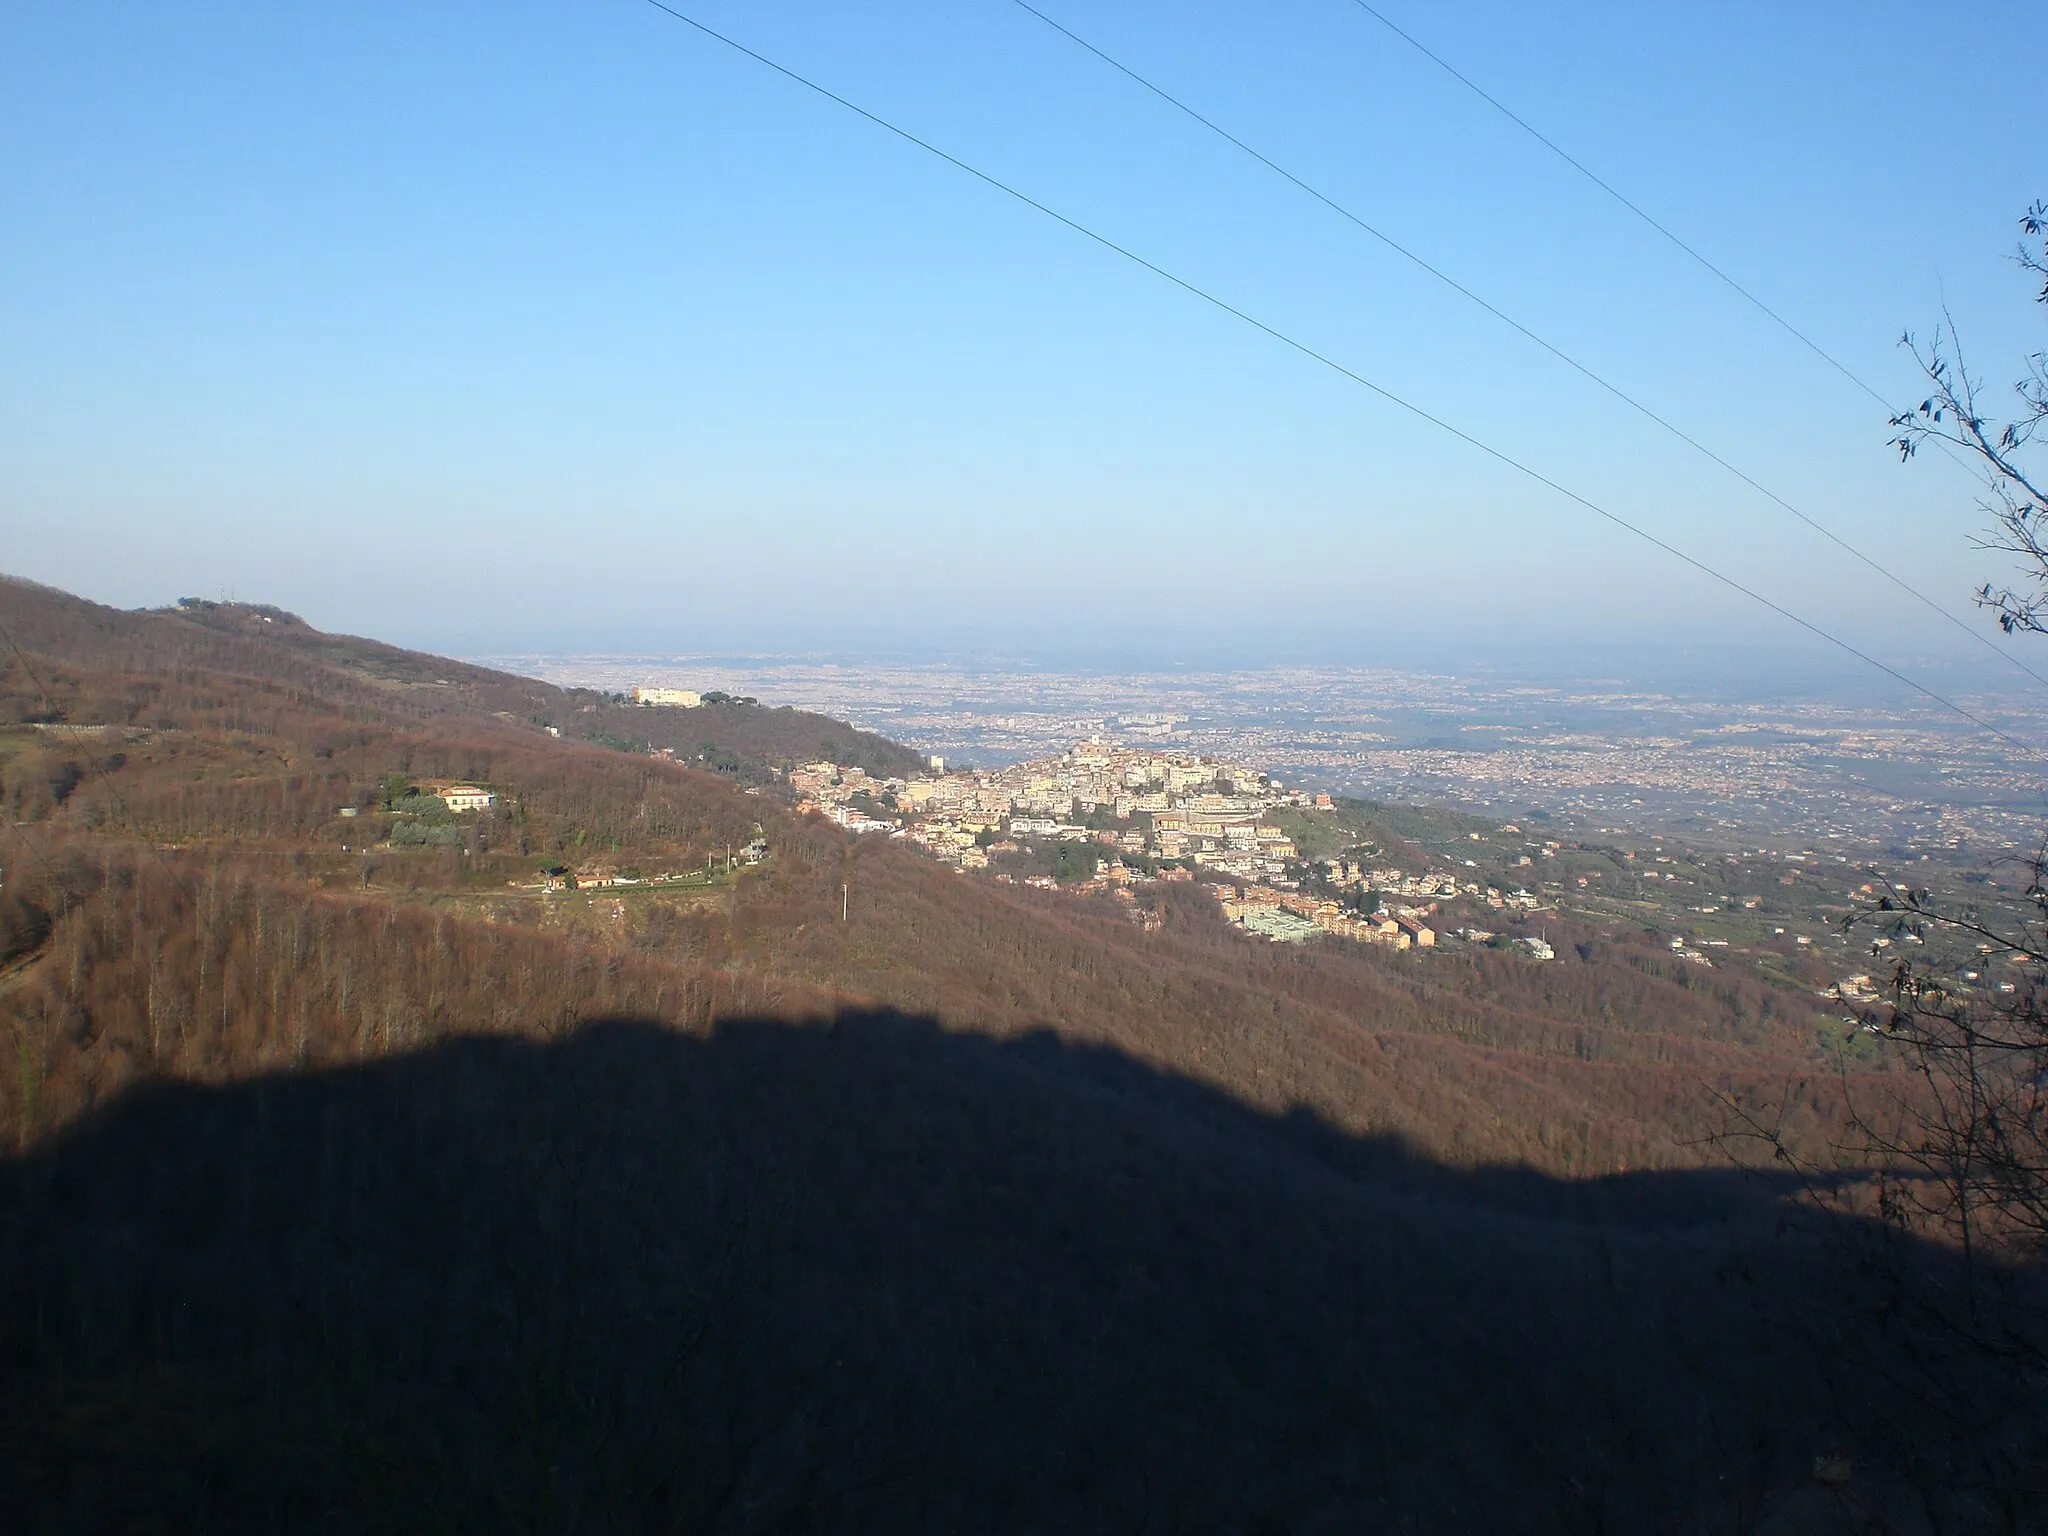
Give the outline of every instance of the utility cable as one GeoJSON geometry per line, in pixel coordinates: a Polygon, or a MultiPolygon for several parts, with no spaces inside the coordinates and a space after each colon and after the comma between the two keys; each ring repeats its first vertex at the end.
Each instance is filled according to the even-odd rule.
{"type": "Polygon", "coordinates": [[[2029,756],[2048,759],[2048,752],[2015,738],[1996,725],[1732,577],[1375,382],[1334,359],[967,162],[661,0],[645,0],[651,7],[959,170],[1337,374],[1671,556],[1723,586],[1773,612],[1817,638],[1878,671],[2029,756]]]}
{"type": "Polygon", "coordinates": [[[1365,0],[1353,0],[1354,4],[1538,142],[1786,332],[1853,385],[1891,413],[1898,407],[1733,277],[1543,133],[1365,0]]]}
{"type": "Polygon", "coordinates": [[[2048,678],[1879,562],[1654,410],[1491,303],[1487,299],[1146,77],[1133,70],[1026,0],[1013,0],[1018,7],[1302,191],[1416,267],[1441,282],[1675,438],[1684,443],[1955,627],[1967,637],[2047,688],[2048,678]]]}

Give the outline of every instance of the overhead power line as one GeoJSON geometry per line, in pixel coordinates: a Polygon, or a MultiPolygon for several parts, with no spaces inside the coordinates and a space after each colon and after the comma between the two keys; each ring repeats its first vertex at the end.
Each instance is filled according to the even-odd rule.
{"type": "Polygon", "coordinates": [[[1365,0],[1352,0],[1355,5],[1523,131],[1786,332],[1845,379],[1891,413],[1897,406],[1744,285],[1543,133],[1365,0]]]}
{"type": "Polygon", "coordinates": [[[661,0],[645,0],[653,8],[964,173],[1263,334],[1667,554],[1714,581],[1748,599],[2029,756],[2048,758],[2048,752],[2015,738],[1995,724],[1687,552],[1299,340],[945,150],[661,0]]]}
{"type": "Polygon", "coordinates": [[[1955,627],[1962,634],[2046,687],[2048,679],[1928,595],[1663,416],[1427,260],[1208,117],[1025,0],[1013,0],[1018,7],[1234,147],[1460,295],[1746,485],[1955,627]]]}

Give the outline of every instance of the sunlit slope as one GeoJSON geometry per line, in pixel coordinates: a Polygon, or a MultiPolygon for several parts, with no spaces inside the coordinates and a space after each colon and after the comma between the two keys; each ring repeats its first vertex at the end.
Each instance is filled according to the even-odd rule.
{"type": "MultiPolygon", "coordinates": [[[[1390,1134],[1460,1162],[1517,1161],[1571,1175],[1714,1159],[1705,1140],[1727,1120],[1718,1095],[1789,1102],[1792,1130],[1818,1149],[1837,1110],[1839,1086],[1818,1048],[1812,1000],[1759,979],[1680,966],[1645,941],[1559,928],[1555,965],[1495,954],[1395,956],[1335,943],[1307,952],[1271,946],[1224,925],[1199,890],[1159,886],[1150,929],[1117,907],[956,874],[887,839],[858,840],[724,774],[578,737],[579,722],[710,715],[595,704],[545,684],[314,631],[260,607],[126,615],[37,587],[0,584],[0,618],[18,649],[1,662],[0,794],[13,824],[0,915],[0,992],[23,1066],[0,1084],[10,1134],[32,1142],[123,1087],[156,1075],[222,1081],[277,1067],[357,1061],[466,1033],[526,1034],[624,1012],[699,1031],[731,1010],[802,1012],[849,1002],[916,1012],[951,1030],[1005,1038],[1039,1030],[1109,1048],[1268,1110],[1302,1109],[1350,1133],[1390,1134]],[[477,781],[499,796],[489,812],[427,823],[391,799],[395,786],[434,780],[477,781]],[[543,892],[544,870],[628,872],[638,884],[543,892]],[[727,871],[728,852],[760,837],[770,851],[760,866],[727,871]]],[[[720,713],[735,749],[766,770],[797,729],[850,746],[865,740],[843,724],[789,711],[738,706],[720,713]]]]}

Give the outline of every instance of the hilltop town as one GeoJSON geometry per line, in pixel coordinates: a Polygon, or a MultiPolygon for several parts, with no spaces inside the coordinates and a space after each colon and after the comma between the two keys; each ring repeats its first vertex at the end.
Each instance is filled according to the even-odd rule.
{"type": "MultiPolygon", "coordinates": [[[[930,774],[878,778],[856,767],[818,761],[788,772],[800,807],[853,831],[904,838],[960,869],[1041,886],[1113,895],[1143,924],[1155,919],[1137,900],[1137,889],[1151,882],[1202,879],[1217,896],[1224,916],[1248,931],[1279,942],[1301,942],[1323,933],[1402,950],[1435,946],[1440,908],[1463,897],[1501,908],[1537,909],[1538,898],[1525,889],[1461,882],[1451,867],[1408,870],[1391,866],[1377,842],[1344,840],[1338,849],[1303,849],[1293,830],[1336,808],[1330,794],[1296,790],[1257,768],[1185,752],[1122,746],[1091,738],[1057,755],[990,771],[945,772],[943,759],[932,758],[930,774]]],[[[1512,941],[1535,959],[1552,959],[1550,947],[1538,936],[1512,941]]],[[[1460,936],[1485,941],[1494,935],[1467,927],[1460,936]]]]}

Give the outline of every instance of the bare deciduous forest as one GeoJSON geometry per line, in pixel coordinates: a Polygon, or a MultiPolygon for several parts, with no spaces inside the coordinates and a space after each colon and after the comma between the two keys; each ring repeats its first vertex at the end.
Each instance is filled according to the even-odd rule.
{"type": "MultiPolygon", "coordinates": [[[[1854,1102],[1915,1091],[1910,1073],[1829,1058],[1809,994],[1672,964],[1650,940],[1555,929],[1558,962],[1267,946],[1223,924],[1206,895],[1160,885],[1150,927],[1103,903],[972,879],[789,809],[772,770],[829,751],[899,772],[915,755],[833,720],[750,705],[658,711],[316,631],[277,610],[217,604],[139,615],[0,583],[0,803],[8,823],[0,904],[0,1500],[31,1529],[1881,1531],[2031,1529],[2043,1501],[2039,1380],[1944,1346],[1939,1311],[1886,1309],[1902,1275],[1926,1295],[1956,1294],[1956,1255],[1800,1193],[1862,1172],[1830,1163],[1854,1102]],[[427,824],[394,797],[416,780],[488,784],[491,809],[427,824]],[[1730,1164],[1730,1109],[1763,1115],[1806,1173],[1730,1164]],[[602,868],[643,883],[543,893],[537,872],[602,868]],[[729,872],[725,852],[760,837],[767,859],[729,872]]],[[[2040,1274],[2002,1272],[2007,1302],[2039,1307],[2040,1274]]]]}

